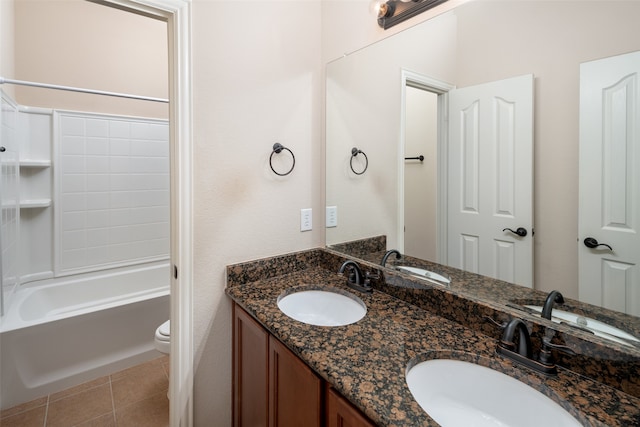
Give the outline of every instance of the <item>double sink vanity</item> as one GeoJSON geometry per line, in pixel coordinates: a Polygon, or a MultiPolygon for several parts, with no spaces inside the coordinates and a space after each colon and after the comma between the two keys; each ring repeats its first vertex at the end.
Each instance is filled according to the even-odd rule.
{"type": "MultiPolygon", "coordinates": [[[[493,0],[464,2],[453,9],[327,64],[326,72],[326,190],[325,205],[331,213],[324,238],[329,247],[228,266],[226,294],[234,301],[234,426],[306,426],[640,426],[640,318],[619,312],[637,313],[637,242],[616,245],[603,233],[617,230],[624,240],[635,236],[637,214],[630,211],[637,194],[621,183],[634,181],[621,175],[632,161],[623,148],[613,150],[607,163],[594,153],[605,153],[593,125],[604,117],[594,105],[613,96],[582,96],[612,87],[630,101],[633,90],[617,83],[628,80],[615,58],[636,58],[638,6],[630,2],[591,1],[557,2],[493,0]],[[589,294],[588,304],[530,288],[535,284],[547,290],[551,281],[567,294],[589,294]],[[612,77],[594,80],[588,70],[595,66],[613,69],[612,77]],[[498,129],[496,122],[504,126],[494,139],[477,129],[498,129]],[[424,260],[466,267],[481,275],[424,260]],[[593,246],[590,235],[612,244],[593,246]],[[511,125],[505,117],[528,119],[511,125]],[[483,106],[485,91],[495,98],[483,106]],[[464,126],[449,117],[467,117],[464,126]],[[616,307],[614,312],[591,304],[616,307]],[[483,113],[500,111],[499,118],[483,113]]],[[[611,117],[612,148],[638,143],[621,101],[611,117]]]]}
{"type": "MultiPolygon", "coordinates": [[[[609,340],[587,330],[543,318],[531,307],[543,306],[546,294],[437,264],[419,264],[408,257],[388,257],[383,268],[380,261],[385,254],[384,246],[362,249],[356,261],[328,247],[228,266],[226,294],[234,301],[234,425],[462,426],[466,425],[559,426],[640,426],[640,347],[625,340],[609,340]],[[542,342],[547,342],[545,363],[554,369],[546,373],[537,369],[542,342]]],[[[583,313],[569,300],[553,309],[583,313]]],[[[637,337],[639,331],[627,331],[637,337]]]]}

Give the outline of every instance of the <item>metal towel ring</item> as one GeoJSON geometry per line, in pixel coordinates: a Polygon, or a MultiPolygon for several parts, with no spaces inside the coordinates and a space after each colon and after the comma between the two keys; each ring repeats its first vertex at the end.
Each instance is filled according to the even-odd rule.
{"type": "Polygon", "coordinates": [[[275,143],[273,146],[273,150],[270,156],[269,161],[270,166],[272,171],[277,175],[281,176],[285,176],[291,173],[295,166],[295,157],[293,153],[289,148],[285,147],[279,143],[275,143]],[[282,150],[286,150],[291,154],[293,162],[291,167],[288,171],[284,173],[280,173],[275,170],[272,164],[272,160],[274,153],[278,154],[282,152],[282,150]]]}
{"type": "Polygon", "coordinates": [[[359,148],[354,147],[351,151],[352,157],[351,155],[350,162],[350,167],[353,173],[357,175],[361,175],[367,170],[368,166],[368,159],[367,155],[363,151],[358,149],[359,148]],[[364,156],[365,160],[365,165],[364,169],[360,172],[356,172],[354,169],[353,164],[353,159],[360,153],[364,156]]]}

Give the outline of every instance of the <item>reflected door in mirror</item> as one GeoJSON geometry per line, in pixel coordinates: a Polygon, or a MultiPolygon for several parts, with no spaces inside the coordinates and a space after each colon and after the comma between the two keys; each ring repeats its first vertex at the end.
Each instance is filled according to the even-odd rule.
{"type": "Polygon", "coordinates": [[[533,241],[531,231],[523,237],[509,231],[522,227],[530,231],[532,227],[533,197],[532,193],[533,171],[532,151],[533,147],[533,75],[512,78],[450,91],[448,178],[449,183],[448,206],[448,264],[458,268],[533,288],[533,241]]]}
{"type": "Polygon", "coordinates": [[[629,54],[583,63],[580,68],[580,194],[579,229],[579,300],[637,316],[640,312],[640,213],[640,175],[637,167],[640,163],[640,76],[640,51],[629,54]],[[588,238],[597,240],[594,245],[588,238]]]}

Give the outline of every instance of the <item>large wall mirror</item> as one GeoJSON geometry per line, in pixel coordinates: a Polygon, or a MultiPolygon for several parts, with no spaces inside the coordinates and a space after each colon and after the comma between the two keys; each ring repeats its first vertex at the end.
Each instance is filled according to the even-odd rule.
{"type": "MultiPolygon", "coordinates": [[[[608,240],[596,230],[579,230],[579,220],[585,213],[579,190],[581,140],[581,72],[583,64],[640,51],[637,23],[640,12],[640,2],[620,1],[549,1],[475,0],[327,64],[326,202],[337,209],[337,225],[326,228],[327,246],[382,235],[386,236],[387,249],[397,248],[409,255],[465,269],[451,260],[447,235],[452,217],[450,199],[467,197],[451,193],[449,148],[441,144],[448,139],[450,117],[445,113],[451,106],[447,87],[462,89],[521,78],[529,79],[532,111],[526,113],[531,120],[529,147],[516,140],[507,154],[487,153],[500,163],[484,169],[491,173],[466,174],[469,185],[497,186],[504,181],[496,177],[529,167],[529,182],[512,184],[500,191],[530,199],[529,218],[497,225],[500,229],[524,227],[528,233],[525,237],[506,231],[501,235],[506,247],[526,242],[530,246],[522,261],[528,265],[531,283],[519,283],[542,291],[559,290],[567,297],[603,306],[638,316],[640,311],[640,275],[634,261],[619,263],[603,274],[617,275],[618,284],[636,289],[627,292],[627,307],[617,307],[608,293],[615,290],[599,288],[596,297],[584,292],[579,282],[581,263],[605,264],[600,255],[618,255],[604,247],[588,248],[582,243],[586,237],[608,240]],[[433,141],[421,148],[409,144],[415,132],[427,132],[421,139],[433,141]],[[407,105],[417,98],[421,109],[414,110],[407,105]],[[367,155],[351,157],[354,146],[367,155]],[[423,155],[425,160],[403,159],[423,155]],[[584,256],[595,256],[590,260],[578,262],[584,256]]],[[[626,235],[636,234],[640,224],[638,175],[613,174],[616,184],[597,191],[613,195],[606,200],[621,200],[617,223],[625,222],[626,235]],[[616,196],[616,187],[626,194],[616,196]]],[[[640,130],[637,99],[639,81],[633,79],[612,97],[628,117],[623,126],[627,139],[635,139],[635,153],[640,152],[640,130]]],[[[629,147],[618,146],[618,160],[609,162],[609,169],[637,170],[629,147]]],[[[521,116],[523,109],[510,110],[510,95],[502,97],[507,107],[498,122],[514,111],[521,116]]],[[[522,280],[498,276],[515,284],[522,280]]],[[[488,154],[480,148],[477,157],[488,154]]]]}

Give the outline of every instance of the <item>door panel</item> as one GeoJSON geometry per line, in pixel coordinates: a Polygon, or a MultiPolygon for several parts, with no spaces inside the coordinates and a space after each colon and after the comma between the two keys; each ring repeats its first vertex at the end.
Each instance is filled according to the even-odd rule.
{"type": "Polygon", "coordinates": [[[448,210],[448,265],[529,287],[533,285],[533,75],[518,77],[450,91],[448,174],[449,191],[448,210]],[[527,236],[518,236],[504,229],[508,228],[515,230],[520,227],[525,228],[528,232],[527,236]]]}
{"type": "Polygon", "coordinates": [[[640,163],[640,125],[637,118],[640,106],[640,52],[628,54],[580,64],[580,179],[579,238],[579,300],[635,315],[640,315],[640,235],[637,230],[640,225],[640,174],[637,170],[640,163]],[[582,243],[587,236],[612,246],[612,251],[604,246],[589,248],[582,243]]]}
{"type": "Polygon", "coordinates": [[[269,427],[287,427],[291,426],[320,427],[322,414],[321,405],[322,381],[312,370],[284,345],[273,336],[269,336],[269,427]]]}
{"type": "Polygon", "coordinates": [[[495,240],[494,243],[494,257],[496,261],[496,277],[515,277],[515,271],[516,267],[515,263],[516,253],[516,247],[515,242],[495,240]]]}
{"type": "Polygon", "coordinates": [[[479,264],[480,260],[479,251],[479,240],[478,236],[475,236],[462,234],[460,237],[460,244],[459,246],[461,254],[461,268],[466,271],[477,273],[479,273],[479,264]]]}
{"type": "Polygon", "coordinates": [[[479,193],[480,189],[479,185],[480,157],[480,140],[479,109],[479,103],[476,101],[461,111],[460,115],[462,134],[460,139],[462,151],[463,167],[459,172],[463,177],[462,183],[463,203],[461,207],[463,212],[471,214],[475,214],[479,213],[479,193]]]}

